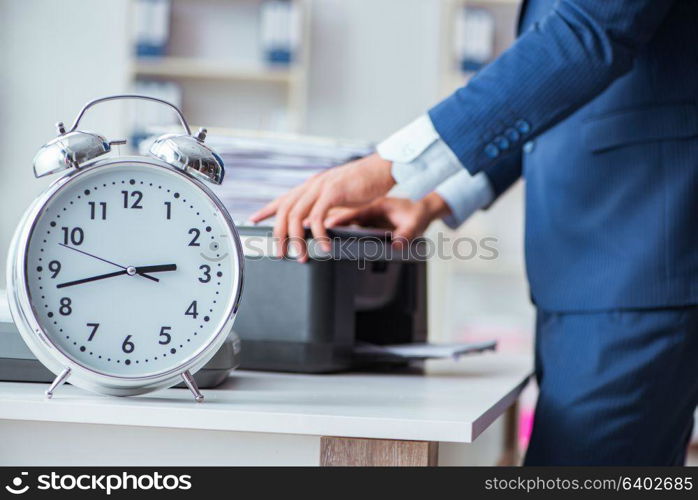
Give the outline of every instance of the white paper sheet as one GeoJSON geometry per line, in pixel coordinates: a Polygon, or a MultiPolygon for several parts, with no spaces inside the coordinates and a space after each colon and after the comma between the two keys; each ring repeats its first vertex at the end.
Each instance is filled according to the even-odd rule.
{"type": "Polygon", "coordinates": [[[442,359],[447,358],[457,358],[465,354],[481,352],[491,350],[495,350],[497,344],[496,340],[492,340],[483,342],[465,343],[433,344],[429,343],[400,344],[380,346],[369,344],[363,344],[356,346],[354,350],[356,354],[375,355],[383,355],[399,357],[408,360],[442,359]]]}

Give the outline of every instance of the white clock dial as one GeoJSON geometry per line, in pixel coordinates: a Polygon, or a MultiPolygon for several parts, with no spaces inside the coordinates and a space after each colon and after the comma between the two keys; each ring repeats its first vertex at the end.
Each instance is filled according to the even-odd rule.
{"type": "Polygon", "coordinates": [[[26,277],[34,313],[48,339],[71,360],[101,374],[122,377],[142,377],[165,372],[181,366],[204,349],[226,324],[234,308],[240,281],[237,250],[232,229],[219,209],[202,189],[181,174],[160,166],[146,166],[135,162],[98,167],[78,175],[55,194],[43,208],[33,227],[27,248],[26,277]]]}

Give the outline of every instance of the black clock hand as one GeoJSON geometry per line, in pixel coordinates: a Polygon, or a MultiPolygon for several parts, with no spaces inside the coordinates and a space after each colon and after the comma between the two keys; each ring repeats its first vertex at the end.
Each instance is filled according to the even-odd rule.
{"type": "Polygon", "coordinates": [[[55,287],[62,288],[81,284],[94,281],[110,278],[127,274],[127,271],[125,269],[120,271],[94,276],[82,279],[64,283],[59,284],[55,287]]]}
{"type": "MultiPolygon", "coordinates": [[[[127,267],[116,263],[81,250],[74,247],[68,246],[69,245],[59,243],[59,245],[74,251],[78,252],[109,264],[113,265],[122,269],[125,271],[127,267]]],[[[143,273],[137,273],[143,277],[155,281],[160,281],[153,277],[143,273]]]]}
{"type": "Polygon", "coordinates": [[[145,273],[164,272],[169,271],[176,271],[177,269],[176,264],[165,264],[163,265],[141,266],[135,268],[136,273],[140,274],[145,273]]]}

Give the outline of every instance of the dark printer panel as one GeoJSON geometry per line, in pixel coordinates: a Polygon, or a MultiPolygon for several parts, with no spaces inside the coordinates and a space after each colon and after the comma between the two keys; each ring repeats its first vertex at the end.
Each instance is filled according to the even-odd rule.
{"type": "Polygon", "coordinates": [[[358,273],[358,284],[355,304],[356,340],[378,345],[426,342],[427,336],[427,303],[426,262],[398,262],[376,261],[368,264],[366,269],[358,273]],[[381,298],[374,293],[382,287],[377,283],[381,283],[384,294],[381,298]]]}
{"type": "MultiPolygon", "coordinates": [[[[244,292],[234,327],[242,342],[241,368],[312,373],[332,372],[367,366],[366,359],[357,357],[354,346],[363,342],[378,345],[424,342],[426,338],[426,262],[407,261],[391,254],[389,238],[382,233],[353,230],[333,230],[330,235],[339,238],[333,258],[311,258],[308,263],[301,264],[289,259],[279,259],[268,254],[246,255],[244,292]],[[388,252],[380,258],[364,258],[361,244],[387,248],[388,252]]],[[[238,228],[242,237],[266,238],[271,236],[271,228],[243,226],[238,228]]]]}
{"type": "Polygon", "coordinates": [[[310,261],[305,264],[268,257],[246,258],[244,293],[234,327],[240,336],[242,344],[242,368],[315,373],[343,370],[350,367],[354,337],[353,290],[353,262],[328,262],[310,261]]]}

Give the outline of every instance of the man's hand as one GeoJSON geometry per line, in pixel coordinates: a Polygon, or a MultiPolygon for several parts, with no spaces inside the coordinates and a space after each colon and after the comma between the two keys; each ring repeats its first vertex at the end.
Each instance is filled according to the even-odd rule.
{"type": "Polygon", "coordinates": [[[364,226],[392,229],[393,244],[399,247],[411,240],[423,234],[431,222],[450,213],[449,207],[437,193],[431,193],[419,201],[415,202],[400,198],[381,198],[366,206],[357,208],[342,208],[334,210],[325,221],[326,226],[329,227],[354,223],[364,226]]]}
{"type": "Polygon", "coordinates": [[[281,244],[279,253],[283,256],[287,254],[287,238],[292,239],[297,246],[298,260],[304,263],[307,259],[307,251],[304,236],[304,223],[310,225],[313,234],[325,251],[330,251],[331,247],[327,236],[325,220],[329,210],[337,206],[350,207],[366,204],[385,194],[395,183],[391,173],[392,163],[381,158],[376,153],[367,157],[332,169],[312,177],[304,183],[278,198],[251,216],[251,220],[256,223],[275,215],[276,219],[273,235],[281,244]]]}

